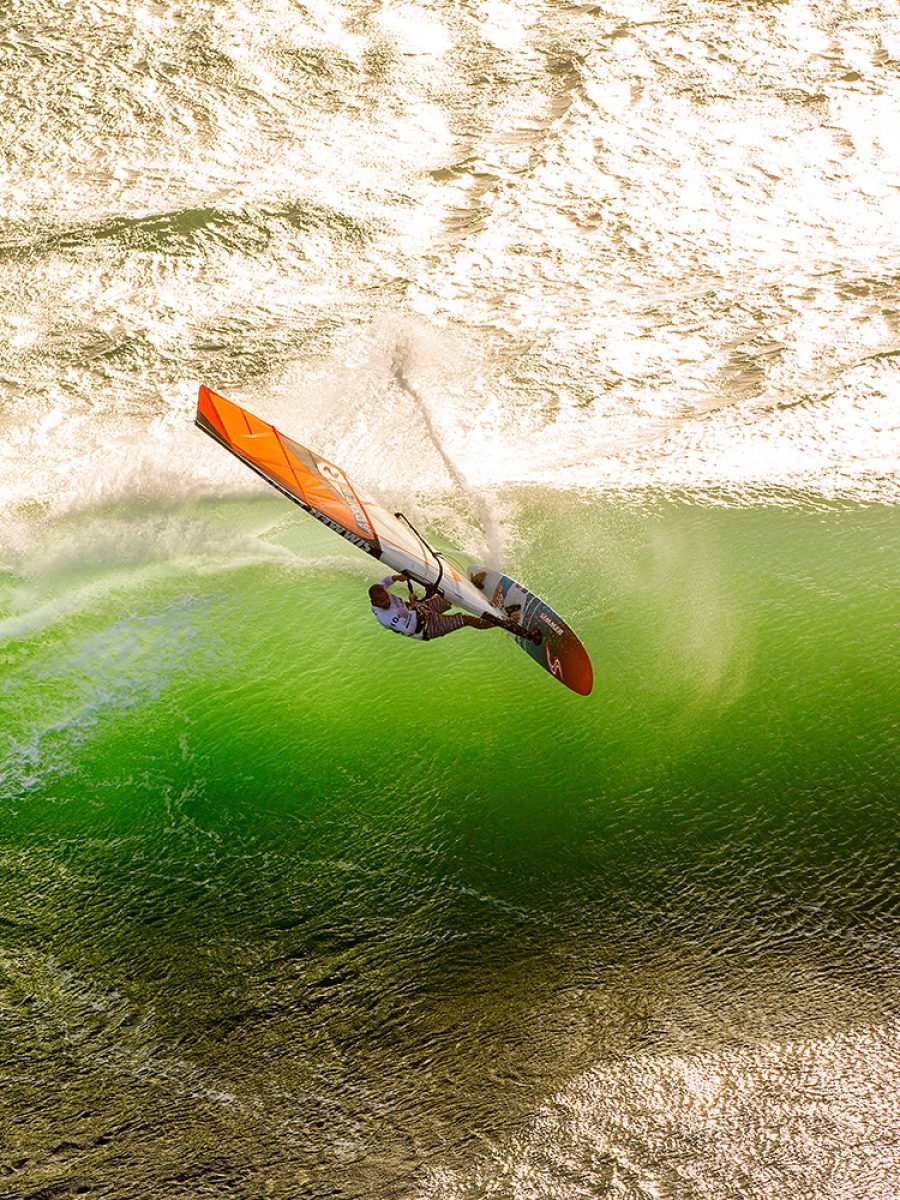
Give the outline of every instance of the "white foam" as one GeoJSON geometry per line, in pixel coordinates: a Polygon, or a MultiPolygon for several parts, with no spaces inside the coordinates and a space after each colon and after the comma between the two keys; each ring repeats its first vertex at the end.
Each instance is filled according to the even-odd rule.
{"type": "Polygon", "coordinates": [[[840,22],[825,4],[793,2],[772,23],[761,13],[701,7],[688,23],[655,5],[628,5],[608,19],[587,7],[549,13],[509,1],[469,7],[390,5],[363,17],[350,7],[273,2],[262,24],[238,1],[197,17],[110,3],[80,11],[71,33],[85,59],[79,90],[58,105],[60,47],[36,28],[5,79],[19,101],[17,136],[35,144],[9,195],[6,238],[21,249],[0,278],[5,337],[0,348],[0,382],[6,402],[0,451],[0,510],[37,502],[52,515],[137,495],[187,497],[198,489],[249,494],[257,485],[190,427],[197,383],[206,381],[336,460],[399,507],[467,494],[473,520],[487,519],[476,498],[515,482],[594,490],[798,488],[865,499],[896,499],[898,372],[889,358],[898,334],[893,281],[900,242],[900,155],[891,125],[900,94],[887,58],[900,35],[860,3],[840,22]],[[399,387],[390,366],[412,327],[416,350],[406,375],[432,426],[399,387]]]}

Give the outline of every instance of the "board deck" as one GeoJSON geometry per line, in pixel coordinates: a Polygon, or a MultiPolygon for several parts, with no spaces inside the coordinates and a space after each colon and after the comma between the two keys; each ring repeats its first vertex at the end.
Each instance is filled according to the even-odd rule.
{"type": "Polygon", "coordinates": [[[528,631],[539,630],[542,636],[539,644],[524,637],[511,635],[526,653],[545,670],[581,696],[590,694],[593,684],[593,670],[587,651],[575,633],[551,607],[519,582],[490,568],[474,566],[469,571],[470,579],[484,572],[483,590],[485,598],[492,607],[508,614],[528,631]]]}

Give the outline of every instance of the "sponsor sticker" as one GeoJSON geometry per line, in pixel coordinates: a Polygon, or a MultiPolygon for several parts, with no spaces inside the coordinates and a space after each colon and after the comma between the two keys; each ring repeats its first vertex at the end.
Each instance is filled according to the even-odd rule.
{"type": "Polygon", "coordinates": [[[559,659],[553,656],[547,647],[546,652],[546,659],[548,668],[550,672],[561,680],[563,680],[563,672],[561,663],[559,659]]]}
{"type": "Polygon", "coordinates": [[[545,613],[541,611],[538,615],[540,620],[549,627],[552,631],[558,635],[563,635],[564,631],[562,627],[545,613]]]}

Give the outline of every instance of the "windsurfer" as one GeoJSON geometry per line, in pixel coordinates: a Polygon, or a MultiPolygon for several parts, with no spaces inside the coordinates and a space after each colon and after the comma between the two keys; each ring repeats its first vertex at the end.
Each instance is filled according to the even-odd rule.
{"type": "Polygon", "coordinates": [[[452,604],[437,593],[423,600],[417,599],[406,576],[401,573],[387,576],[368,590],[373,614],[384,627],[402,635],[428,641],[444,636],[466,626],[478,629],[505,627],[503,623],[458,612],[446,615],[452,604]],[[406,578],[410,597],[406,602],[388,590],[391,585],[406,578]]]}

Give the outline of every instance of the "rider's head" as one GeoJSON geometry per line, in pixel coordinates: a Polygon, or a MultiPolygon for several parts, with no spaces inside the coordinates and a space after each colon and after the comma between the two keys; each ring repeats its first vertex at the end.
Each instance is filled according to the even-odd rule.
{"type": "Polygon", "coordinates": [[[373,607],[385,609],[390,607],[390,599],[387,590],[380,584],[374,584],[369,589],[369,595],[373,607]]]}

